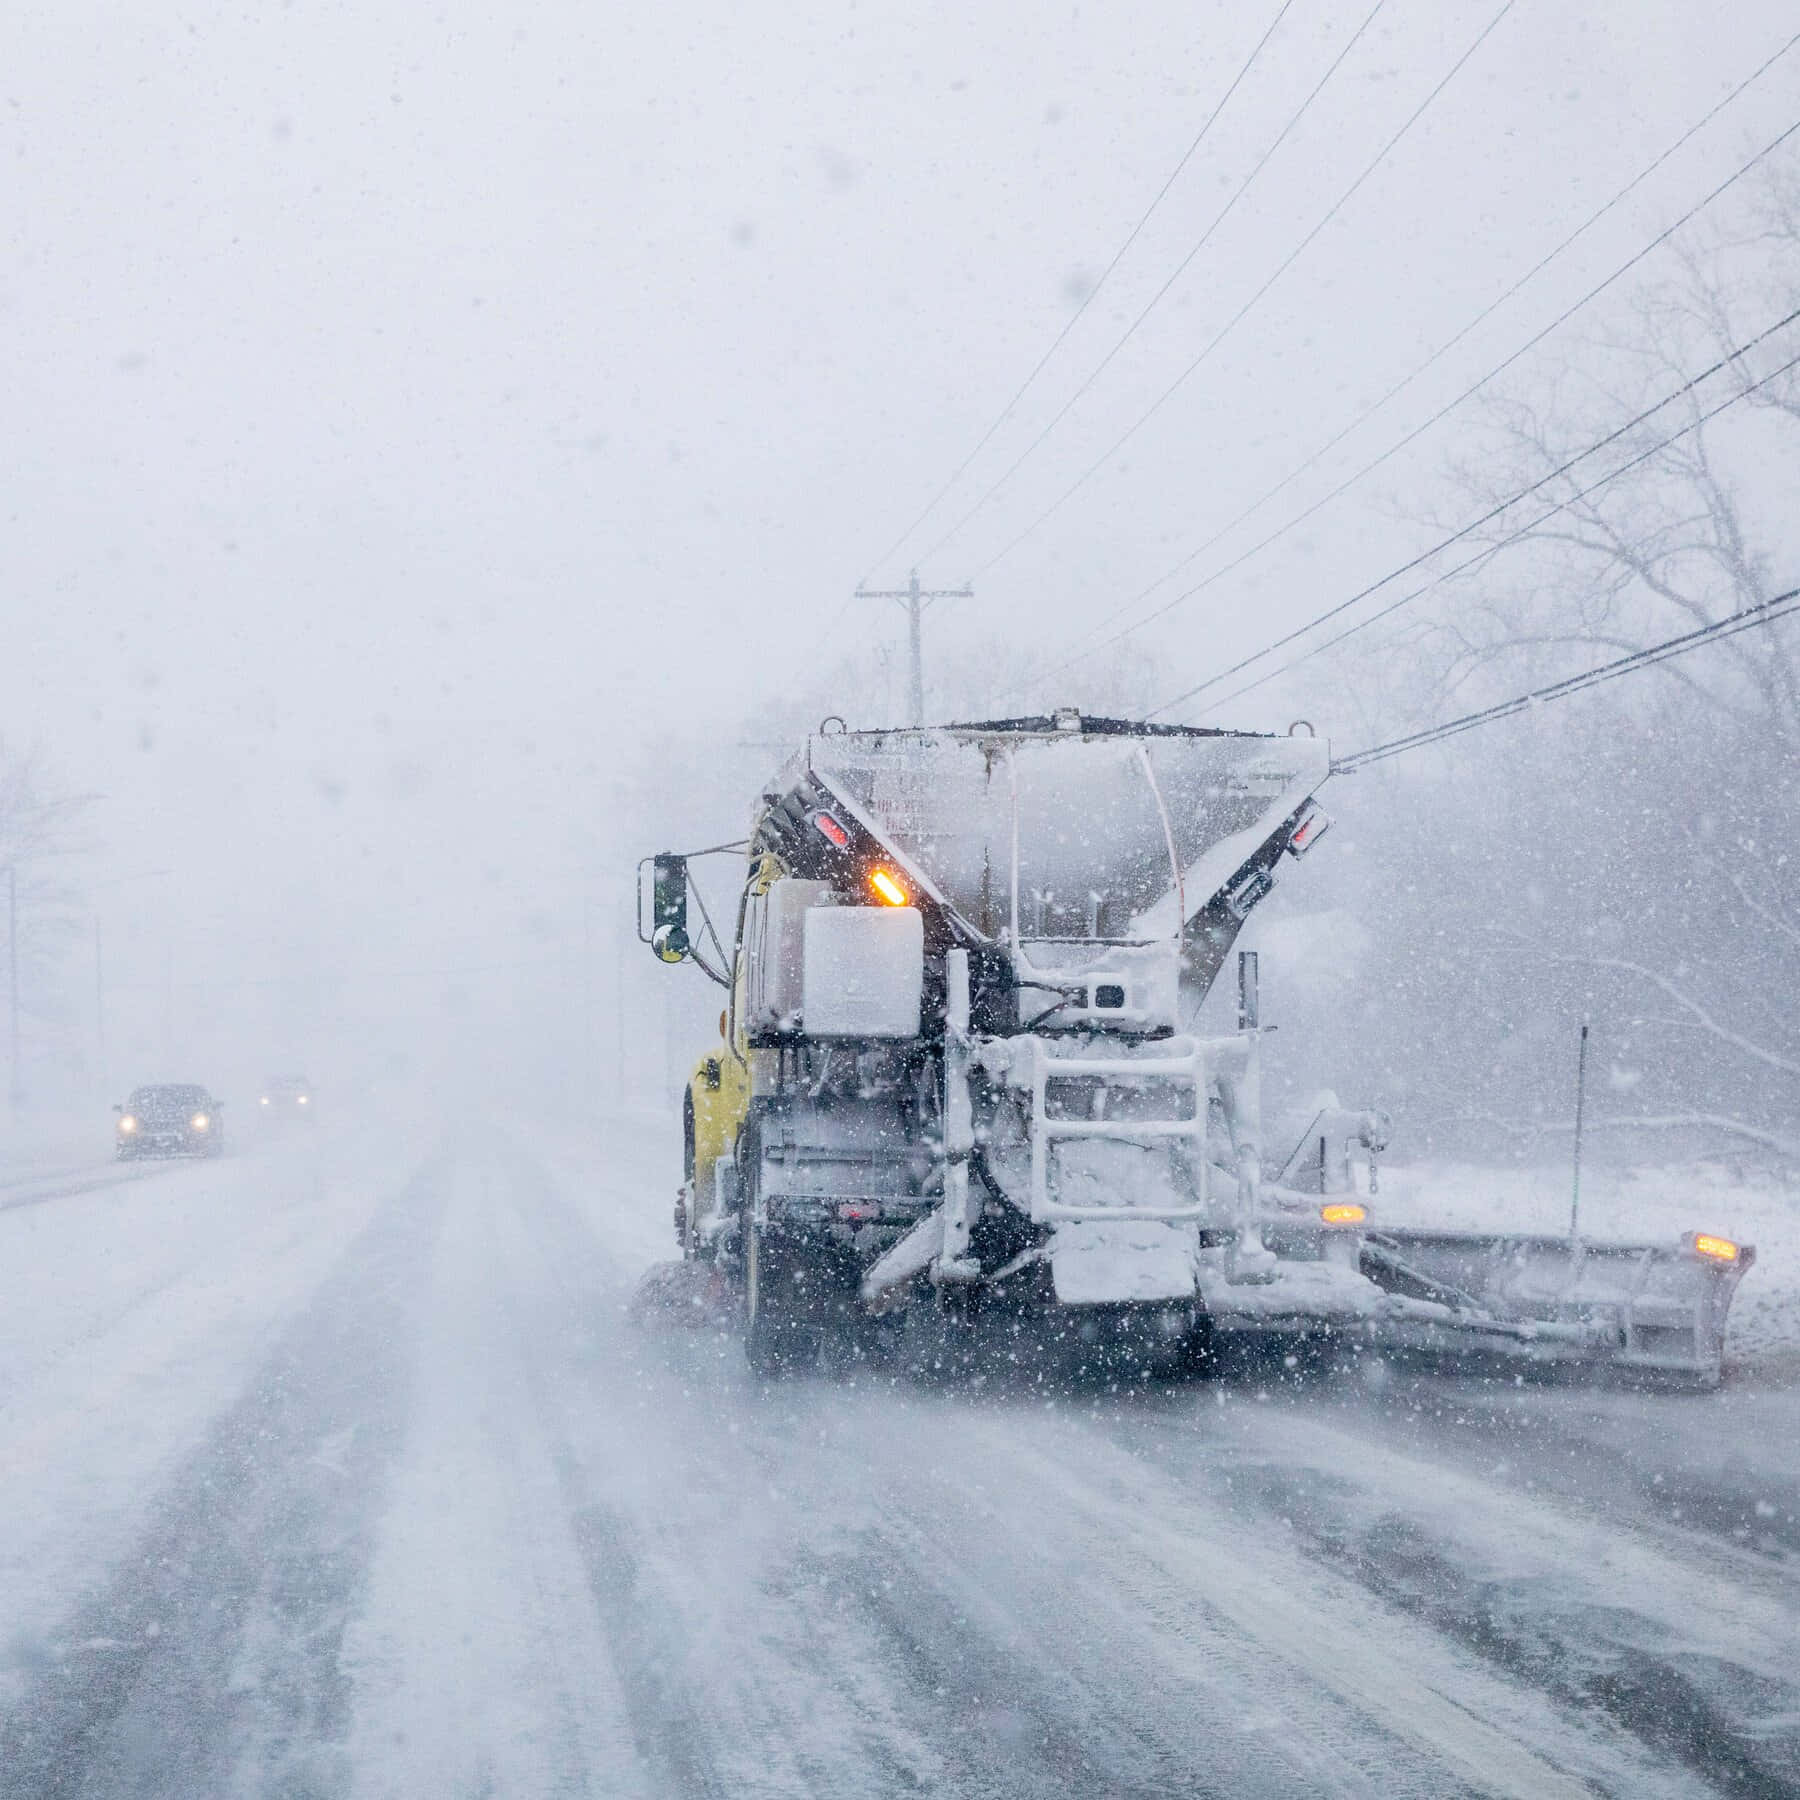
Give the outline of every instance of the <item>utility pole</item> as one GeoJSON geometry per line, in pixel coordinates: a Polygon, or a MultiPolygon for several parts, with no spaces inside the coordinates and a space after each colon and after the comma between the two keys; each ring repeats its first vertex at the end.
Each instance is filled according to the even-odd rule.
{"type": "Polygon", "coordinates": [[[926,606],[939,600],[953,598],[973,598],[973,589],[969,586],[951,590],[922,590],[917,568],[911,571],[908,588],[901,590],[870,590],[859,587],[856,597],[866,599],[889,599],[900,603],[908,613],[909,629],[910,697],[911,723],[917,728],[925,724],[924,707],[921,619],[926,606]]]}

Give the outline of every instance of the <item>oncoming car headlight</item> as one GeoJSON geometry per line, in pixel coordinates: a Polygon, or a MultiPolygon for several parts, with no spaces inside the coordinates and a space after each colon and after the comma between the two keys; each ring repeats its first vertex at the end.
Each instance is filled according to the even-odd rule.
{"type": "Polygon", "coordinates": [[[138,1128],[138,1121],[132,1115],[123,1115],[118,1122],[118,1129],[121,1133],[128,1134],[134,1133],[138,1128]]]}
{"type": "Polygon", "coordinates": [[[199,1132],[208,1129],[210,1122],[209,1117],[205,1112],[195,1113],[190,1121],[191,1127],[199,1132]]]}

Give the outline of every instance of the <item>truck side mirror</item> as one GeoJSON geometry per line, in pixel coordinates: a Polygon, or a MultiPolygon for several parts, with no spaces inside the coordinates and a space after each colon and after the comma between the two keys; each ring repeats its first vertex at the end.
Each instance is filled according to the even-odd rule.
{"type": "Polygon", "coordinates": [[[652,929],[650,941],[657,956],[666,963],[676,964],[686,960],[690,952],[688,928],[688,873],[686,857],[665,852],[652,858],[652,929]]]}

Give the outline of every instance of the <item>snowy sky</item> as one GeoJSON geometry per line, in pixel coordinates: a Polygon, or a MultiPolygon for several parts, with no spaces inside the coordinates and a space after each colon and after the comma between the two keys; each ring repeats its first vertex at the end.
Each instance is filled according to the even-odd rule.
{"type": "MultiPolygon", "coordinates": [[[[861,576],[899,579],[1019,453],[1161,284],[1367,16],[1368,7],[1294,0],[1236,98],[1044,376],[928,525],[883,565],[874,561],[975,443],[1137,219],[1279,8],[1169,0],[1103,6],[399,4],[141,7],[10,5],[0,26],[0,387],[7,399],[0,548],[0,722],[12,743],[39,743],[71,784],[98,791],[96,879],[170,867],[113,908],[233,981],[287,968],[501,955],[524,932],[553,940],[643,848],[608,822],[626,748],[666,722],[729,733],[771,686],[900,626],[897,611],[844,603],[861,576]]],[[[1781,0],[1710,9],[1672,0],[1517,1],[1396,151],[1124,453],[1008,555],[992,559],[1128,426],[1260,286],[1497,13],[1499,0],[1387,0],[1299,126],[1103,378],[1002,490],[924,566],[978,594],[931,620],[939,654],[1021,623],[1056,645],[1161,574],[1449,336],[1778,47],[1795,23],[1781,0]]],[[[1496,362],[1795,117],[1800,53],[1777,67],[1422,383],[1253,522],[1278,523],[1496,362]]],[[[1455,447],[1453,426],[1146,637],[1177,688],[1415,547],[1396,515],[1455,447]]]]}

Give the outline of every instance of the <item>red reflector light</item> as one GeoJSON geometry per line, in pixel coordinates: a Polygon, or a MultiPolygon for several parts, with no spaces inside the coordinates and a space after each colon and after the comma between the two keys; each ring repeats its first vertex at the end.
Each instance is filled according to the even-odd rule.
{"type": "Polygon", "coordinates": [[[1297,857],[1304,854],[1330,826],[1330,816],[1317,806],[1310,808],[1291,833],[1287,847],[1297,857]]]}
{"type": "Polygon", "coordinates": [[[869,885],[884,904],[895,906],[905,906],[909,904],[909,895],[903,884],[889,871],[882,867],[876,867],[869,874],[869,885]]]}
{"type": "Polygon", "coordinates": [[[1740,1254],[1738,1245],[1730,1240],[1709,1234],[1699,1233],[1693,1237],[1693,1248],[1700,1255],[1722,1262],[1735,1262],[1740,1254]]]}
{"type": "Polygon", "coordinates": [[[1358,1203],[1330,1203],[1320,1207],[1320,1217],[1323,1222],[1330,1225],[1362,1224],[1366,1217],[1366,1209],[1358,1203]]]}
{"type": "Polygon", "coordinates": [[[849,834],[840,822],[828,812],[821,811],[813,815],[812,821],[816,828],[833,846],[842,849],[849,844],[849,834]]]}

